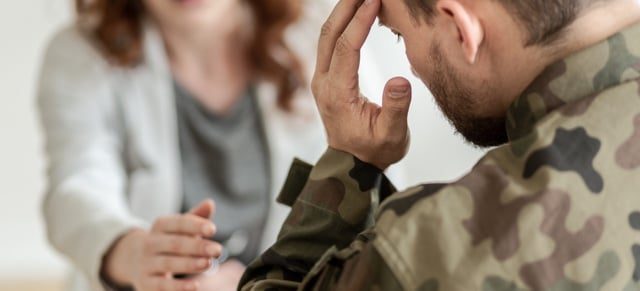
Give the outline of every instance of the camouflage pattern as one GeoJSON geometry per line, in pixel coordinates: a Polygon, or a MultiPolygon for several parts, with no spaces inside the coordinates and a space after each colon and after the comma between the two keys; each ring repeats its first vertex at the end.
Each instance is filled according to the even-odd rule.
{"type": "Polygon", "coordinates": [[[640,290],[640,25],[635,25],[599,44],[571,56],[549,67],[513,105],[508,114],[507,127],[511,143],[492,150],[465,177],[451,184],[422,185],[397,194],[378,170],[346,153],[329,149],[315,167],[297,167],[301,171],[311,171],[297,177],[308,177],[306,184],[299,192],[292,209],[275,245],[250,266],[242,281],[241,290],[481,290],[485,291],[530,290],[640,290]]]}

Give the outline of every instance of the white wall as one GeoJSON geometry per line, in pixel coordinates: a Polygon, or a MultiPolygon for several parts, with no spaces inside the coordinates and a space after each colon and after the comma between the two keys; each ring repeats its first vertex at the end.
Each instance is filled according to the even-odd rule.
{"type": "Polygon", "coordinates": [[[44,166],[41,150],[41,139],[34,110],[35,83],[43,47],[54,29],[70,18],[70,0],[1,0],[0,5],[0,242],[0,282],[39,278],[47,280],[60,278],[63,274],[65,266],[60,258],[56,256],[45,242],[39,206],[44,186],[43,176],[44,166]]]}
{"type": "MultiPolygon", "coordinates": [[[[66,270],[65,264],[50,248],[45,241],[39,205],[44,186],[44,163],[41,151],[41,137],[34,111],[35,86],[43,47],[55,29],[71,19],[71,0],[2,0],[0,4],[0,221],[0,283],[9,280],[59,279],[66,270]]],[[[408,183],[413,184],[426,181],[449,180],[458,177],[475,162],[481,153],[464,144],[459,137],[453,135],[451,128],[437,109],[431,97],[420,81],[412,78],[400,44],[395,44],[395,39],[391,34],[376,26],[368,44],[377,54],[386,56],[378,64],[383,73],[380,77],[386,80],[397,75],[408,77],[413,82],[414,98],[410,119],[413,141],[410,153],[403,163],[408,170],[408,183]]],[[[379,95],[384,85],[381,81],[376,92],[366,92],[379,95]]]]}

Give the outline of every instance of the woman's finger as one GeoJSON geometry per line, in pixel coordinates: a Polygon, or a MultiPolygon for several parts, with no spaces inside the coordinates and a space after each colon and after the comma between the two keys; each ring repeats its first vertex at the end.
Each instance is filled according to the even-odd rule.
{"type": "Polygon", "coordinates": [[[219,243],[197,237],[168,234],[158,234],[152,236],[150,240],[149,246],[151,254],[157,254],[183,256],[188,256],[210,258],[216,258],[220,256],[222,250],[222,246],[219,243]]]}
{"type": "Polygon", "coordinates": [[[211,260],[206,258],[173,256],[165,255],[159,255],[151,258],[148,263],[147,269],[150,274],[163,274],[167,273],[174,274],[195,274],[200,273],[208,269],[211,264],[211,260]]]}
{"type": "Polygon", "coordinates": [[[195,236],[212,237],[216,231],[215,225],[210,220],[191,214],[186,214],[184,215],[173,215],[162,217],[156,220],[152,228],[152,232],[158,232],[174,234],[190,235],[195,236]]]}

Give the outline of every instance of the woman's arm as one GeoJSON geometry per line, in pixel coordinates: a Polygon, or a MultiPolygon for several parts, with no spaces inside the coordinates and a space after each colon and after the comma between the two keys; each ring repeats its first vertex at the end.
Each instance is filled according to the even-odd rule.
{"type": "Polygon", "coordinates": [[[48,48],[43,66],[38,101],[40,115],[46,138],[46,151],[49,161],[48,176],[49,184],[43,207],[48,236],[53,246],[69,258],[91,281],[93,291],[104,289],[101,275],[112,284],[134,287],[138,290],[197,290],[197,281],[172,279],[174,274],[196,274],[209,268],[211,258],[219,256],[221,246],[207,239],[215,234],[215,227],[209,219],[213,212],[213,201],[204,202],[189,213],[158,218],[150,227],[130,214],[126,200],[127,173],[123,153],[123,125],[118,112],[116,94],[111,90],[109,66],[103,59],[76,30],[70,29],[59,33],[48,48]]]}
{"type": "Polygon", "coordinates": [[[145,223],[130,215],[125,199],[126,174],[122,158],[122,144],[115,98],[109,86],[108,66],[91,46],[74,27],[59,33],[51,42],[46,52],[40,80],[37,104],[45,138],[45,151],[48,161],[48,183],[46,196],[43,203],[43,211],[49,240],[55,248],[64,254],[91,279],[92,288],[101,289],[99,273],[103,256],[114,240],[129,230],[138,227],[145,227],[145,223]]]}

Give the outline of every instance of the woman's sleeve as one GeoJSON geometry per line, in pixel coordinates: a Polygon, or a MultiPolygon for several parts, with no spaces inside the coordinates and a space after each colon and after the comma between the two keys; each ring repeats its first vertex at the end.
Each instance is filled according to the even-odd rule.
{"type": "Polygon", "coordinates": [[[144,226],[143,222],[133,217],[129,212],[126,200],[126,171],[123,159],[123,140],[121,133],[116,99],[109,85],[108,67],[106,63],[76,29],[70,28],[59,33],[51,42],[46,52],[40,80],[37,104],[45,138],[45,151],[48,162],[47,176],[48,180],[47,191],[42,207],[49,241],[57,250],[61,252],[90,279],[93,291],[103,289],[99,275],[103,257],[115,240],[131,228],[144,226]]]}

